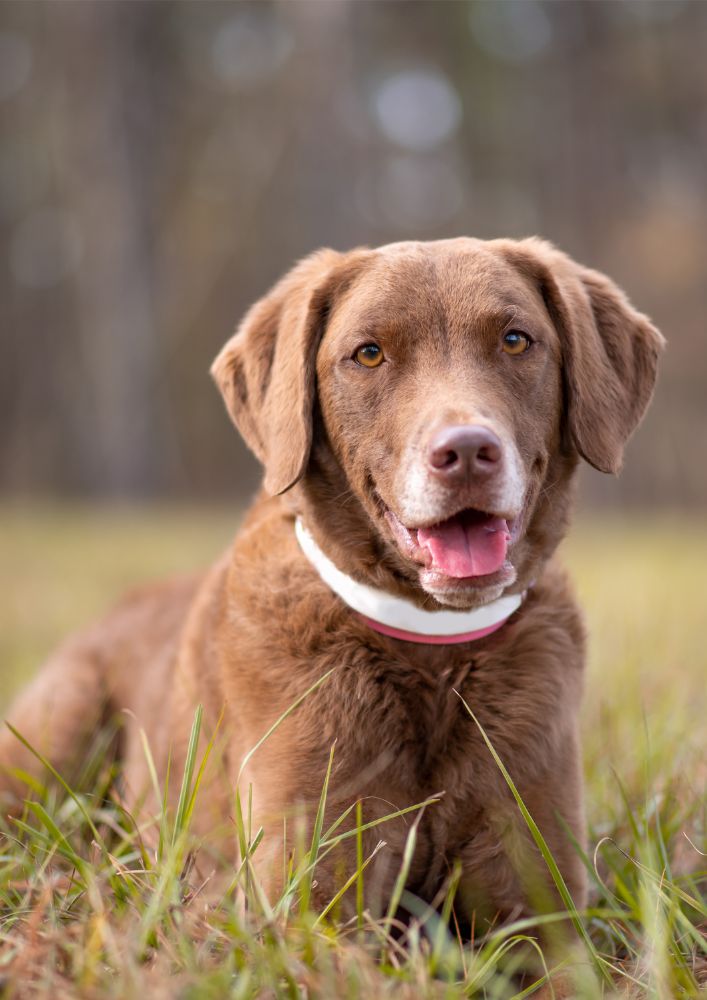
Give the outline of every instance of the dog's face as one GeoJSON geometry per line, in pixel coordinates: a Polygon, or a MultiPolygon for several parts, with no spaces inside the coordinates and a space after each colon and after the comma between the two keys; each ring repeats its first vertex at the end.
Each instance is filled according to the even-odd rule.
{"type": "Polygon", "coordinates": [[[352,487],[376,528],[414,569],[422,588],[443,604],[468,596],[488,599],[516,581],[512,549],[522,533],[529,500],[542,484],[551,454],[559,448],[561,392],[559,341],[537,287],[487,246],[466,242],[438,247],[402,244],[382,251],[368,266],[332,315],[316,359],[319,400],[327,435],[352,487]]]}
{"type": "Polygon", "coordinates": [[[541,241],[480,241],[461,239],[431,243],[404,243],[342,255],[324,251],[302,263],[253,310],[213,367],[235,422],[266,468],[266,489],[281,493],[298,481],[301,503],[324,525],[341,563],[346,549],[369,548],[356,568],[383,583],[387,572],[396,584],[449,607],[474,607],[527,584],[541,559],[556,545],[565,527],[571,477],[579,454],[606,471],[617,471],[624,442],[640,419],[652,391],[661,337],[605,277],[583,269],[541,241]]]}

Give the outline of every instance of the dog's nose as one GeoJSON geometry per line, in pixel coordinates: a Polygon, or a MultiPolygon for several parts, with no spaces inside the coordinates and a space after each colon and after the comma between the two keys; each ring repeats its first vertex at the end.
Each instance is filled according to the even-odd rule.
{"type": "Polygon", "coordinates": [[[502,447],[499,438],[488,428],[476,425],[458,425],[445,427],[436,433],[430,442],[428,452],[428,464],[430,471],[436,478],[450,483],[488,477],[498,469],[502,456],[502,447]]]}

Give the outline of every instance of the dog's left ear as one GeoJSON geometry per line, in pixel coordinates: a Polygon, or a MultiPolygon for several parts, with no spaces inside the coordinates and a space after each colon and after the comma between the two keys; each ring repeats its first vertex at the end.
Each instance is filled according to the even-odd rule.
{"type": "Polygon", "coordinates": [[[540,263],[540,286],[548,310],[561,337],[568,431],[579,454],[599,471],[616,474],[621,468],[625,444],[640,422],[652,397],[656,379],[658,359],[665,340],[647,317],[636,310],[621,289],[605,275],[580,265],[548,243],[533,239],[522,243],[540,263]]]}
{"type": "Polygon", "coordinates": [[[220,390],[231,418],[247,444],[265,467],[264,488],[273,495],[285,492],[301,478],[307,466],[312,438],[316,354],[335,292],[347,284],[362,253],[341,254],[332,250],[320,250],[301,261],[262,299],[250,309],[234,335],[225,345],[212,365],[211,372],[220,390]]]}

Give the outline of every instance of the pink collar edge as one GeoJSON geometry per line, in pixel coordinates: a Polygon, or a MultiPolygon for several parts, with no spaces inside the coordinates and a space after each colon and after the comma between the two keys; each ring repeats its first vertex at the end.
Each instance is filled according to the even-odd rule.
{"type": "Polygon", "coordinates": [[[391,627],[356,612],[357,617],[375,632],[403,641],[427,645],[448,645],[465,643],[483,638],[497,631],[506,624],[511,615],[492,625],[473,631],[451,635],[426,635],[391,627]]]}

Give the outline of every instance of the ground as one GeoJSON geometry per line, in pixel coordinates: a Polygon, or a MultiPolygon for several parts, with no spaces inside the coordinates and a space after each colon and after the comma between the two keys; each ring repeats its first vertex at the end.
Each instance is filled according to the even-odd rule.
{"type": "MultiPolygon", "coordinates": [[[[246,865],[240,874],[241,889],[214,905],[193,877],[189,816],[200,760],[183,780],[183,812],[138,834],[118,803],[100,794],[108,781],[96,752],[88,794],[35,793],[38,801],[0,840],[0,973],[3,996],[170,997],[410,997],[515,996],[533,984],[513,976],[514,956],[529,946],[522,926],[503,930],[475,949],[461,947],[434,913],[426,912],[396,934],[393,916],[374,922],[362,906],[352,927],[337,924],[335,903],[326,915],[311,913],[306,904],[318,854],[343,830],[355,830],[355,816],[348,816],[337,831],[323,831],[292,876],[283,900],[264,900],[246,865]]],[[[576,917],[576,946],[565,950],[572,995],[693,996],[707,977],[707,660],[704,567],[707,562],[707,522],[685,516],[587,513],[580,517],[562,555],[573,571],[590,626],[591,641],[583,724],[590,850],[586,860],[594,887],[589,911],[576,917]]],[[[5,505],[0,510],[0,705],[5,704],[61,636],[95,616],[134,582],[205,565],[228,543],[238,521],[238,510],[5,505]]],[[[366,877],[352,872],[350,892],[366,877]]]]}

